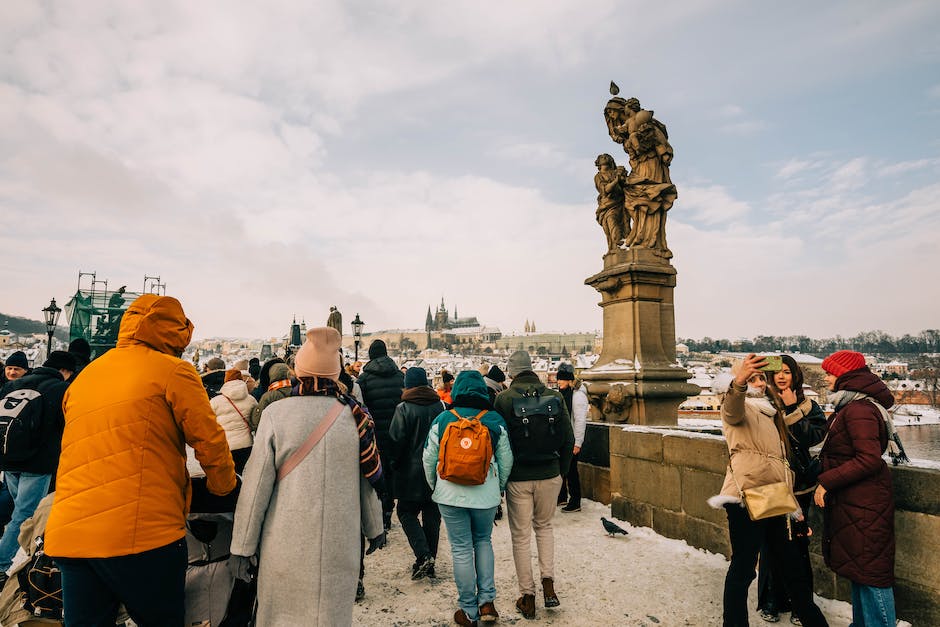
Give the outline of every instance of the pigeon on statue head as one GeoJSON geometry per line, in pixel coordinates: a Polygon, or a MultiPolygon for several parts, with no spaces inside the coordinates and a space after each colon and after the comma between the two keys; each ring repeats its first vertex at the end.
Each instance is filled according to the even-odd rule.
{"type": "Polygon", "coordinates": [[[628,535],[627,531],[619,526],[603,517],[600,518],[600,519],[605,530],[612,538],[617,534],[628,535]]]}

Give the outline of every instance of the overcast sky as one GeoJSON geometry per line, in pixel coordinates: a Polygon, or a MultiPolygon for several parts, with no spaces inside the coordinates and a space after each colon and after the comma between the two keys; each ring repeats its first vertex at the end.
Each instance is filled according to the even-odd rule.
{"type": "Polygon", "coordinates": [[[440,302],[511,334],[533,319],[541,331],[601,329],[600,295],[582,282],[600,269],[606,240],[595,220],[594,157],[606,151],[625,164],[627,155],[608,137],[602,113],[611,79],[668,126],[679,198],[669,214],[667,232],[678,274],[676,312],[678,336],[847,335],[878,328],[897,335],[940,325],[940,2],[919,2],[506,2],[502,3],[389,1],[135,2],[6,0],[0,19],[0,312],[37,318],[52,295],[63,304],[74,291],[79,269],[139,291],[145,274],[159,275],[196,325],[196,337],[283,335],[293,315],[321,325],[335,303],[349,322],[357,311],[370,330],[422,327],[427,307],[440,302]]]}

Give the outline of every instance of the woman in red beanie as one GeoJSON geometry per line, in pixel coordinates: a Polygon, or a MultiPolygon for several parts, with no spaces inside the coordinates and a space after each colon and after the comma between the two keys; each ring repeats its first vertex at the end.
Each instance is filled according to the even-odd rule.
{"type": "Polygon", "coordinates": [[[828,356],[822,364],[830,390],[829,401],[837,409],[827,423],[828,433],[820,455],[822,468],[814,498],[816,504],[824,509],[825,528],[822,548],[826,563],[835,572],[851,581],[854,625],[893,627],[896,622],[893,590],[895,549],[894,522],[894,501],[890,471],[882,457],[888,445],[887,411],[895,402],[886,385],[868,369],[861,353],[843,350],[828,356]]]}

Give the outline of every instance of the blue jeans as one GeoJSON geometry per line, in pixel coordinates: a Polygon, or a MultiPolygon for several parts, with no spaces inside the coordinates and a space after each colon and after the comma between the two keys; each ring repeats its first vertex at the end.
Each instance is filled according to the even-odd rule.
{"type": "Polygon", "coordinates": [[[52,474],[40,474],[12,471],[4,471],[4,481],[14,503],[12,518],[6,526],[0,539],[0,572],[5,572],[10,568],[13,559],[19,547],[18,538],[21,525],[27,519],[32,517],[38,504],[47,494],[52,478],[52,474]]]}
{"type": "Polygon", "coordinates": [[[451,547],[454,577],[458,592],[458,604],[471,620],[476,621],[479,617],[479,606],[485,603],[495,601],[496,595],[494,572],[495,562],[491,539],[496,507],[485,509],[462,508],[439,504],[440,513],[445,523],[448,537],[451,547]]]}
{"type": "Polygon", "coordinates": [[[851,588],[853,618],[850,627],[894,627],[896,623],[896,618],[894,596],[892,587],[882,588],[858,584],[852,581],[851,588]]]}

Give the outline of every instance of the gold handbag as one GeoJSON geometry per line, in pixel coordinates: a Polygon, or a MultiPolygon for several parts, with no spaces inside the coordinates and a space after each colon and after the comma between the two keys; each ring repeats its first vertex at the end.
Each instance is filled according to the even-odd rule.
{"type": "Polygon", "coordinates": [[[791,474],[788,461],[784,458],[773,456],[758,452],[761,455],[769,459],[781,462],[785,468],[786,481],[773,483],[742,490],[735,477],[729,460],[729,470],[742,499],[751,520],[755,521],[776,516],[789,514],[800,509],[793,492],[793,488],[790,480],[791,474]]]}

